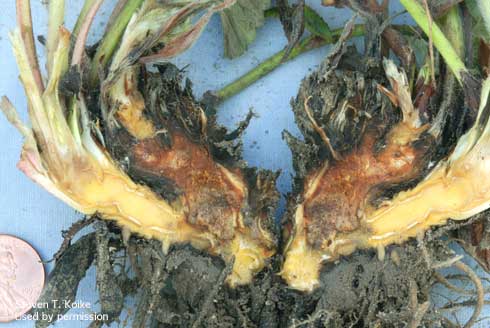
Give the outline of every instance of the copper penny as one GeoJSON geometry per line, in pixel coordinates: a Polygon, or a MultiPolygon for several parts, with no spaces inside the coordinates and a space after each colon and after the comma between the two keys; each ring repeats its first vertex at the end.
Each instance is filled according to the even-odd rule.
{"type": "Polygon", "coordinates": [[[31,309],[36,303],[40,295],[44,285],[45,275],[44,268],[38,253],[26,242],[18,238],[8,235],[0,235],[0,322],[9,322],[21,316],[31,309]]]}

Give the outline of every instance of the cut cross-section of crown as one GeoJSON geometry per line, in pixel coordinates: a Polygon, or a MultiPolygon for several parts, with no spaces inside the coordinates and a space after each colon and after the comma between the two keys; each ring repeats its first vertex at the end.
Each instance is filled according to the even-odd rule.
{"type": "Polygon", "coordinates": [[[287,243],[281,275],[291,287],[304,291],[312,291],[318,286],[320,271],[323,263],[364,248],[378,249],[382,255],[385,245],[403,242],[435,226],[445,224],[448,219],[465,219],[488,208],[490,203],[490,185],[484,177],[490,176],[489,137],[490,128],[488,123],[489,107],[487,101],[490,83],[486,83],[483,89],[479,115],[476,123],[458,142],[451,154],[434,166],[434,161],[447,115],[443,110],[435,114],[430,123],[413,103],[406,75],[389,60],[384,61],[383,71],[376,67],[348,68],[332,68],[327,61],[321,68],[303,81],[299,94],[293,105],[297,121],[305,138],[304,143],[286,133],[286,138],[293,152],[297,174],[295,193],[290,199],[289,210],[285,218],[287,243]]]}

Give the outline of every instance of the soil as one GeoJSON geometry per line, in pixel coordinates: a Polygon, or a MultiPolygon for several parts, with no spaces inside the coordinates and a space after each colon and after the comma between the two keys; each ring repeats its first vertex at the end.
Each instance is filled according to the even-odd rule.
{"type": "MultiPolygon", "coordinates": [[[[77,286],[92,262],[97,267],[97,285],[102,308],[101,313],[110,313],[109,322],[118,321],[125,297],[134,296],[138,305],[133,310],[132,327],[372,327],[403,327],[412,324],[415,314],[430,301],[430,290],[435,281],[433,275],[435,265],[455,256],[448,246],[449,240],[433,239],[388,247],[383,259],[375,251],[359,251],[334,263],[327,264],[321,272],[321,286],[311,294],[298,292],[289,288],[278,275],[282,260],[280,254],[274,257],[267,268],[262,271],[249,286],[231,289],[224,282],[230,268],[221,259],[210,256],[189,246],[173,246],[167,254],[163,253],[159,242],[133,236],[125,242],[120,230],[109,222],[96,220],[94,232],[84,236],[70,246],[59,259],[42,296],[40,302],[63,299],[74,300],[77,286]],[[65,287],[68,280],[71,288],[65,287]],[[125,264],[126,270],[120,270],[125,264]]],[[[426,327],[446,327],[444,318],[431,306],[424,312],[419,324],[426,327]]],[[[42,313],[50,313],[57,310],[48,308],[34,310],[42,313]]],[[[46,327],[51,323],[38,321],[36,327],[46,327]]],[[[102,326],[104,322],[94,321],[92,327],[102,326]]]]}
{"type": "MultiPolygon", "coordinates": [[[[175,293],[173,299],[165,297],[165,306],[159,306],[154,318],[155,327],[309,327],[399,327],[409,324],[420,305],[429,300],[429,290],[432,284],[432,271],[422,255],[422,250],[412,243],[405,246],[396,246],[388,251],[388,255],[382,262],[374,252],[360,252],[325,267],[321,276],[322,286],[312,294],[304,294],[289,289],[277,276],[277,266],[273,264],[258,276],[252,285],[232,290],[223,285],[221,272],[227,271],[223,264],[215,263],[206,256],[188,248],[174,250],[167,259],[173,265],[166,269],[174,268],[169,274],[172,289],[175,293]],[[411,295],[415,289],[416,303],[411,305],[411,295]],[[175,322],[168,322],[168,318],[174,318],[175,322]]],[[[432,327],[442,326],[443,319],[430,309],[425,315],[421,324],[432,327]]],[[[441,253],[436,256],[441,256],[445,247],[443,243],[438,242],[428,247],[441,253]]],[[[280,263],[278,257],[274,263],[280,263]]]]}

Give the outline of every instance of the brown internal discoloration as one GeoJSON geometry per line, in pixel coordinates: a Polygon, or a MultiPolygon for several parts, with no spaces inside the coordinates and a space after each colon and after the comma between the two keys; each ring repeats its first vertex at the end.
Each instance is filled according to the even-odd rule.
{"type": "Polygon", "coordinates": [[[175,131],[172,135],[172,147],[163,146],[157,139],[145,139],[135,145],[132,153],[134,165],[141,169],[159,176],[164,176],[173,181],[182,192],[181,201],[189,223],[207,228],[221,240],[229,240],[233,238],[239,215],[247,194],[242,174],[239,170],[230,170],[215,162],[206,147],[192,142],[181,131],[175,131]]]}
{"type": "Polygon", "coordinates": [[[415,177],[423,167],[420,163],[423,157],[424,151],[413,146],[411,138],[404,138],[409,135],[419,135],[403,123],[399,123],[386,137],[386,144],[380,152],[375,152],[375,144],[378,137],[375,132],[368,132],[359,147],[342,159],[326,169],[322,167],[312,172],[310,177],[306,179],[304,189],[306,193],[304,203],[305,226],[308,242],[315,247],[327,247],[336,233],[342,233],[351,232],[359,228],[360,221],[372,195],[378,192],[380,188],[389,186],[415,177]]]}

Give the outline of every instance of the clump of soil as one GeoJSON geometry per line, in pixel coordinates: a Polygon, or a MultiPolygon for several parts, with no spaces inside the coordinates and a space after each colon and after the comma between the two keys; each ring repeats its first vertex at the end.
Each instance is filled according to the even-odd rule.
{"type": "MultiPolygon", "coordinates": [[[[322,286],[312,294],[304,294],[289,289],[277,276],[277,266],[273,264],[258,276],[252,285],[233,290],[223,285],[226,267],[222,264],[188,247],[176,249],[167,256],[165,268],[169,276],[165,295],[157,306],[153,318],[162,327],[288,327],[292,326],[329,327],[395,327],[412,322],[415,314],[423,304],[429,300],[429,289],[433,283],[432,270],[422,255],[422,250],[412,243],[405,246],[397,246],[390,250],[388,254],[395,254],[380,261],[373,252],[359,252],[334,264],[325,267],[321,276],[322,286]]],[[[431,310],[427,310],[424,317],[420,322],[434,327],[443,320],[431,310]]],[[[433,257],[446,257],[450,254],[445,248],[444,243],[436,242],[428,246],[434,250],[433,257]]],[[[276,257],[276,265],[280,262],[276,257]]]]}
{"type": "MultiPolygon", "coordinates": [[[[435,281],[433,277],[435,264],[448,260],[455,255],[448,248],[449,241],[436,240],[426,241],[420,245],[414,242],[388,248],[383,260],[373,251],[361,251],[325,266],[321,274],[321,286],[311,294],[301,293],[290,289],[277,274],[282,260],[280,255],[273,258],[269,266],[259,274],[250,285],[231,290],[224,282],[230,268],[220,258],[210,256],[189,246],[172,247],[168,254],[164,254],[159,242],[132,236],[126,243],[119,228],[105,221],[95,221],[95,231],[81,238],[66,249],[60,258],[40,301],[51,301],[55,299],[75,299],[76,287],[93,261],[97,270],[97,284],[102,308],[101,313],[110,313],[110,321],[118,321],[124,299],[130,295],[136,296],[137,304],[132,321],[132,327],[352,327],[396,327],[417,324],[433,327],[442,326],[445,319],[430,306],[429,290],[435,281]],[[125,270],[121,270],[121,264],[130,263],[125,270]],[[67,278],[73,288],[65,288],[67,278]],[[84,257],[83,265],[78,265],[84,257]]],[[[50,323],[38,321],[36,327],[46,327],[50,323]]],[[[42,312],[55,310],[48,308],[35,310],[42,312]]],[[[102,326],[103,322],[94,322],[92,326],[102,326]]]]}

